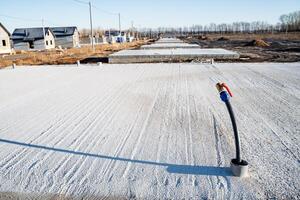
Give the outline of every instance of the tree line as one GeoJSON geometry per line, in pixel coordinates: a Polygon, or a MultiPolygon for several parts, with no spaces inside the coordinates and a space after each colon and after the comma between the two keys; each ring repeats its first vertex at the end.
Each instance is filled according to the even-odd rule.
{"type": "Polygon", "coordinates": [[[279,19],[280,19],[281,24],[281,28],[287,32],[296,31],[300,31],[300,11],[296,11],[288,14],[281,15],[279,19]]]}
{"type": "MultiPolygon", "coordinates": [[[[244,22],[222,23],[221,24],[211,23],[207,25],[197,25],[181,27],[173,28],[175,27],[161,27],[153,29],[150,28],[134,29],[134,32],[138,32],[143,37],[152,37],[154,38],[162,34],[169,35],[167,34],[183,36],[188,35],[199,35],[211,33],[223,34],[234,33],[248,33],[261,34],[265,33],[294,32],[300,31],[300,11],[297,11],[282,15],[279,18],[279,22],[275,24],[270,24],[264,21],[244,22]]],[[[80,29],[80,37],[89,37],[90,33],[90,29],[80,29]]],[[[95,37],[101,37],[105,31],[100,28],[96,28],[93,32],[95,37]]]]}
{"type": "Polygon", "coordinates": [[[300,11],[296,11],[291,13],[282,15],[279,18],[279,22],[275,24],[270,24],[266,22],[262,21],[246,22],[220,23],[222,24],[211,23],[207,25],[195,25],[187,27],[176,27],[178,28],[170,27],[160,27],[156,29],[145,28],[141,30],[143,36],[150,37],[154,37],[161,34],[192,35],[197,35],[211,33],[225,34],[230,33],[264,33],[293,32],[300,31],[300,11]]]}

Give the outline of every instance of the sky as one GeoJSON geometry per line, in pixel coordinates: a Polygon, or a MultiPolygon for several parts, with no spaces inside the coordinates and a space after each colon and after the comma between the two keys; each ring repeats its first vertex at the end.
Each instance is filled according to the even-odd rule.
{"type": "MultiPolygon", "coordinates": [[[[139,28],[176,27],[191,26],[195,24],[199,24],[204,25],[212,23],[229,23],[239,21],[263,21],[274,24],[278,22],[280,15],[289,13],[300,9],[300,0],[90,0],[93,6],[92,10],[93,24],[95,28],[100,28],[105,29],[118,27],[118,17],[117,13],[121,13],[121,24],[122,28],[128,28],[132,26],[139,28]]],[[[88,0],[0,0],[0,21],[10,32],[17,28],[42,26],[42,18],[45,26],[69,26],[74,25],[80,28],[89,28],[89,13],[88,0]]]]}

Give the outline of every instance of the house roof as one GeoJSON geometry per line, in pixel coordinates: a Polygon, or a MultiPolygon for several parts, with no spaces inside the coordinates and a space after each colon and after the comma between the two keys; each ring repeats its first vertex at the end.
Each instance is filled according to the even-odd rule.
{"type": "Polygon", "coordinates": [[[10,33],[0,21],[0,27],[2,27],[5,32],[10,36],[11,34],[10,33]]]}
{"type": "Polygon", "coordinates": [[[56,37],[69,36],[73,35],[75,31],[76,29],[77,31],[77,27],[76,26],[73,26],[69,27],[50,27],[50,28],[53,32],[56,37]]]}
{"type": "MultiPolygon", "coordinates": [[[[12,36],[12,40],[17,40],[32,41],[45,38],[44,37],[43,29],[42,27],[39,27],[35,28],[18,28],[13,31],[12,36]]],[[[50,30],[54,36],[54,33],[47,27],[45,27],[45,33],[47,33],[49,29],[50,30]]]]}

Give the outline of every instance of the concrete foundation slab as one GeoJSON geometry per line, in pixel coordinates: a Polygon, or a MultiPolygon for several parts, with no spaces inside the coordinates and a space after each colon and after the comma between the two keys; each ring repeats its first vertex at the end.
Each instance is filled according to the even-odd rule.
{"type": "Polygon", "coordinates": [[[145,45],[141,46],[141,49],[164,49],[181,48],[200,48],[200,46],[196,44],[179,43],[156,43],[149,45],[145,45]]]}
{"type": "Polygon", "coordinates": [[[130,50],[123,50],[115,53],[109,56],[109,63],[141,63],[164,62],[180,62],[198,59],[239,59],[239,54],[235,52],[223,49],[198,49],[200,48],[188,49],[179,48],[177,49],[164,49],[130,50]]]}
{"type": "Polygon", "coordinates": [[[183,43],[183,41],[176,38],[162,38],[157,41],[154,43],[183,43]]]}

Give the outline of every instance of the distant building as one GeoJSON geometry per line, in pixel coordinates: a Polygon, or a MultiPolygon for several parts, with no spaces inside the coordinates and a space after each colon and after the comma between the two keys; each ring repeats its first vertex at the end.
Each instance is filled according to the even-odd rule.
{"type": "Polygon", "coordinates": [[[132,38],[130,39],[128,39],[127,34],[127,32],[121,31],[123,32],[112,30],[107,30],[109,31],[105,31],[105,33],[103,37],[103,42],[106,43],[122,43],[132,40],[132,38]]]}
{"type": "Polygon", "coordinates": [[[38,27],[36,28],[19,28],[14,30],[11,37],[14,45],[14,49],[19,50],[39,50],[50,49],[55,48],[55,43],[54,34],[51,29],[47,28],[49,27],[43,29],[42,27],[38,27]]]}
{"type": "Polygon", "coordinates": [[[130,32],[127,33],[126,41],[129,42],[133,42],[135,40],[134,33],[130,32]]]}
{"type": "Polygon", "coordinates": [[[0,23],[0,54],[8,54],[12,53],[12,51],[10,39],[10,34],[8,30],[0,23]]]}
{"type": "Polygon", "coordinates": [[[60,46],[64,48],[80,47],[79,37],[79,33],[77,27],[73,26],[71,27],[50,27],[50,28],[54,34],[55,38],[55,44],[57,47],[60,46]]]}

